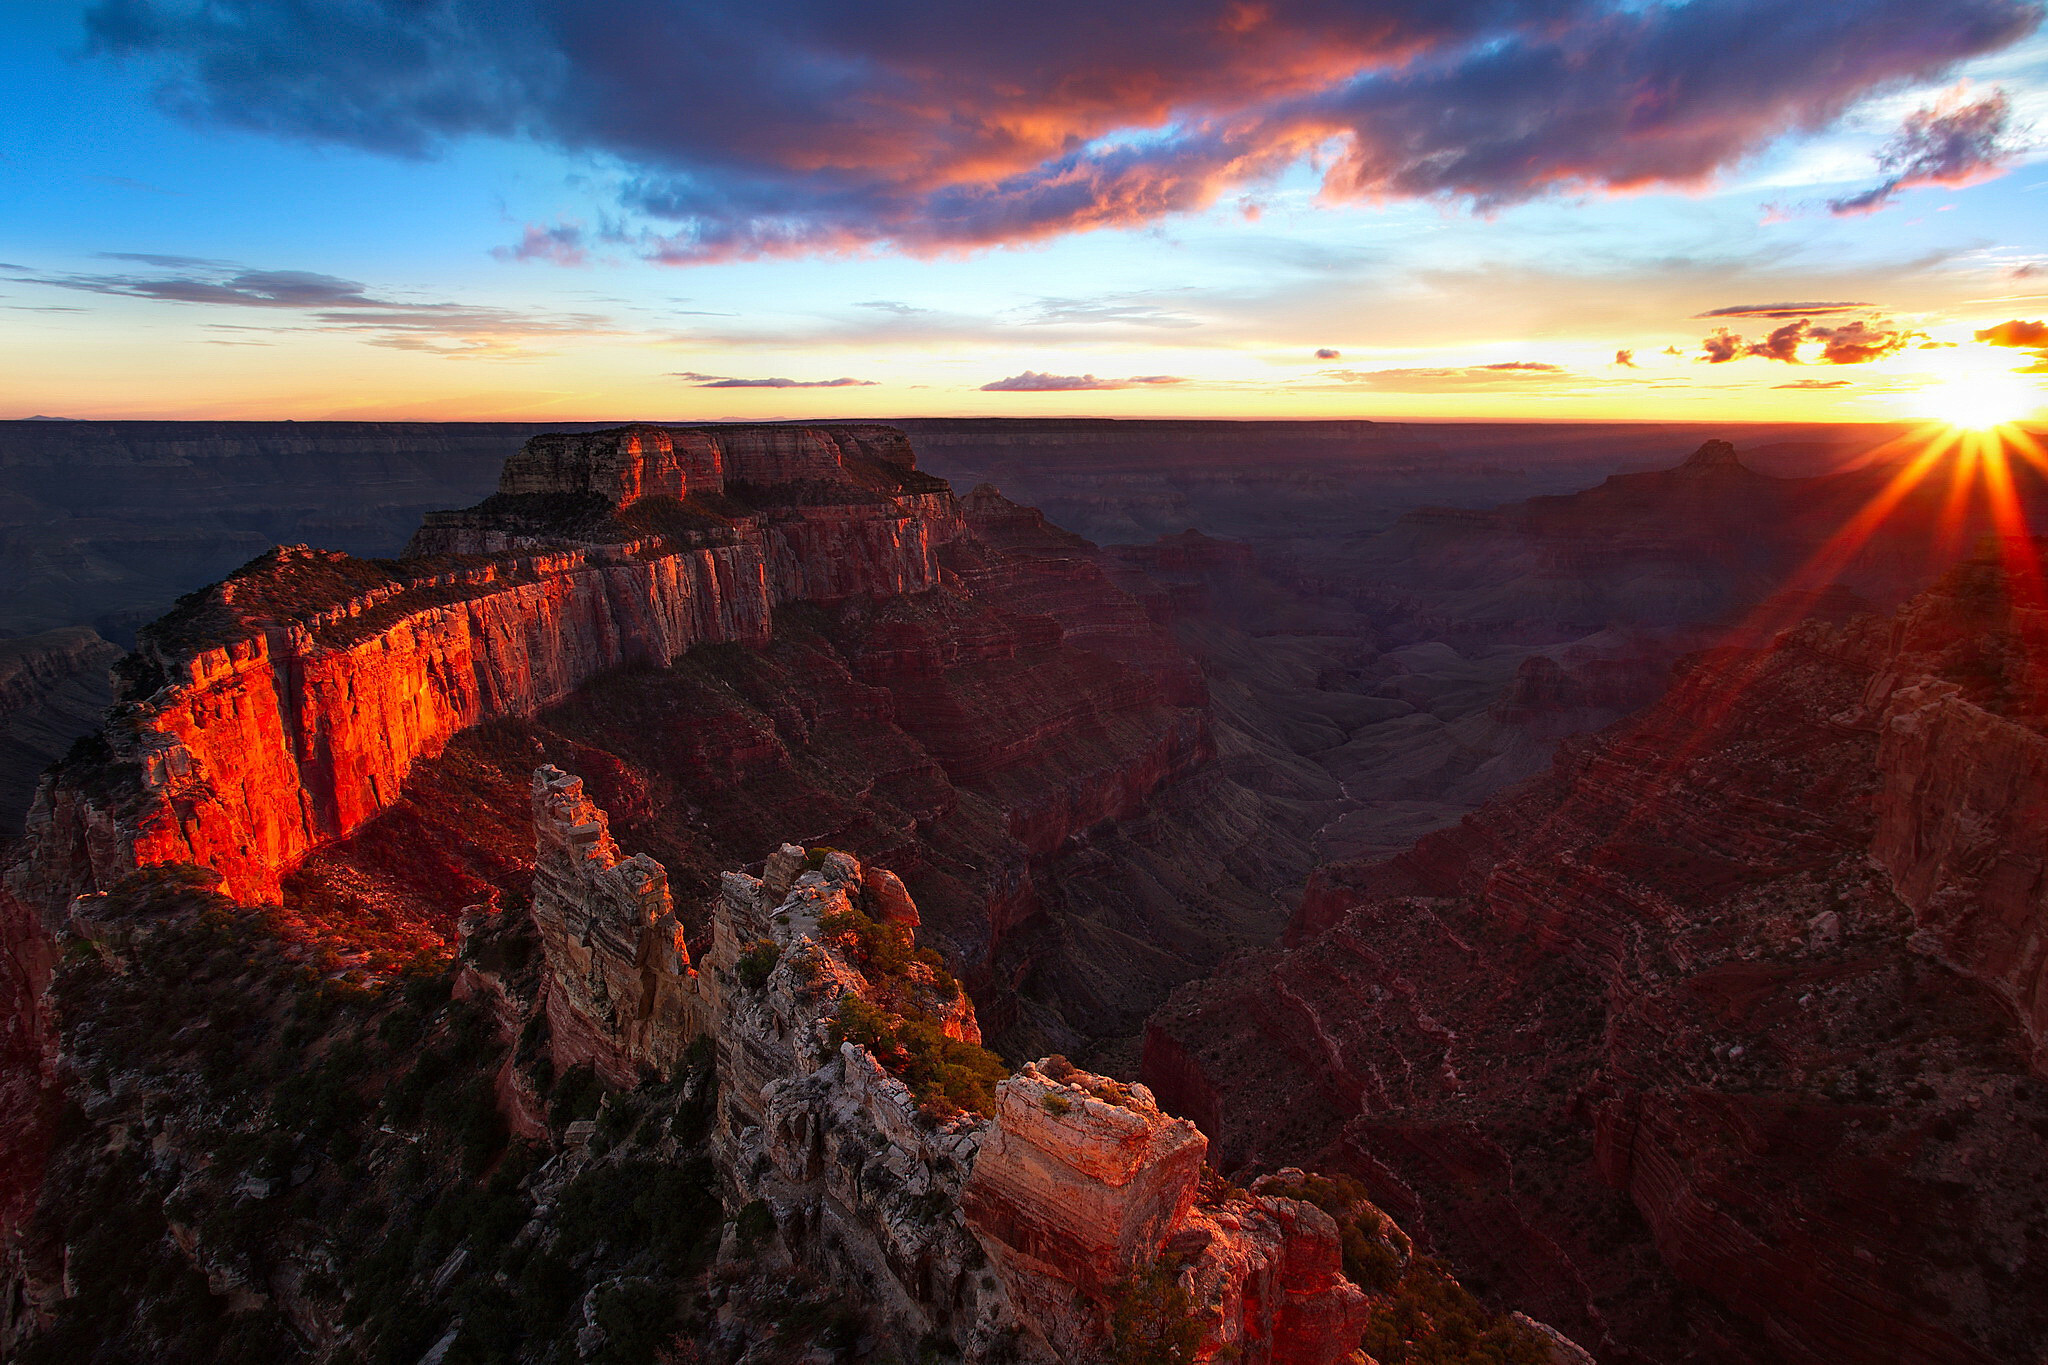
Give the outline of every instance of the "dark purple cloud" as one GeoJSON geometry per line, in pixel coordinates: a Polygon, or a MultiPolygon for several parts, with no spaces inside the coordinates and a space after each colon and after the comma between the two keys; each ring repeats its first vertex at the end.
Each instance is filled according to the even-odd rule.
{"type": "Polygon", "coordinates": [[[1566,373],[1564,367],[1552,364],[1540,362],[1521,361],[1492,363],[1474,367],[1481,370],[1492,371],[1551,373],[1566,373]]]}
{"type": "Polygon", "coordinates": [[[1981,180],[2003,168],[2022,148],[2010,139],[2010,101],[2002,89],[1972,101],[1955,91],[1938,103],[1914,112],[1878,155],[1885,180],[1868,190],[1829,202],[1829,210],[1838,216],[1865,214],[1881,209],[1903,189],[1932,185],[1961,186],[1981,180]]]}
{"type": "Polygon", "coordinates": [[[1314,354],[1317,360],[1336,360],[1341,358],[1341,353],[1338,349],[1324,347],[1317,349],[1314,354]]]}
{"type": "MultiPolygon", "coordinates": [[[[681,263],[796,252],[949,251],[1156,220],[1268,181],[1318,151],[1328,151],[1323,193],[1333,199],[1436,198],[1493,208],[1546,194],[1699,185],[1786,133],[1822,129],[1868,93],[1944,78],[1959,61],[2012,44],[2040,21],[2033,0],[1841,0],[1805,5],[1773,0],[1291,0],[1041,0],[1029,16],[978,0],[480,0],[358,0],[342,6],[291,0],[101,0],[87,12],[93,49],[147,66],[166,105],[194,119],[414,156],[467,136],[517,136],[624,165],[624,204],[644,219],[622,234],[650,258],[681,263]]],[[[1915,150],[1898,175],[1925,175],[1915,150]]]]}
{"type": "Polygon", "coordinates": [[[1874,306],[1864,302],[1781,302],[1775,303],[1735,305],[1710,310],[1694,315],[1695,319],[1711,319],[1729,317],[1740,317],[1779,320],[1864,311],[1874,306]]]}
{"type": "Polygon", "coordinates": [[[1093,375],[1065,376],[1026,370],[1017,375],[981,385],[981,391],[998,392],[1063,392],[1124,389],[1135,387],[1172,385],[1186,382],[1182,377],[1162,375],[1132,377],[1127,379],[1099,378],[1093,375]]]}
{"type": "Polygon", "coordinates": [[[676,377],[691,381],[695,387],[713,389],[746,388],[784,389],[799,388],[836,388],[860,386],[874,386],[879,382],[849,377],[824,380],[801,381],[778,377],[764,378],[733,378],[679,371],[676,377]]]}

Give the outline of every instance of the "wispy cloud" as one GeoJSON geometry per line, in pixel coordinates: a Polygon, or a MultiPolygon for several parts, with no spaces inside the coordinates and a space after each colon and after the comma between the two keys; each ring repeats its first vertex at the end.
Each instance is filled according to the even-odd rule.
{"type": "Polygon", "coordinates": [[[1935,185],[1962,186],[1996,175],[2024,149],[2012,131],[2010,99],[2002,89],[1972,100],[1966,89],[1958,87],[1935,104],[1915,111],[1879,153],[1880,171],[1886,178],[1867,190],[1828,202],[1829,210],[1838,217],[1870,213],[1883,208],[1903,189],[1935,185]]]}
{"type": "Polygon", "coordinates": [[[984,384],[979,389],[986,392],[1063,392],[1130,389],[1135,387],[1168,386],[1186,382],[1183,377],[1166,375],[1138,376],[1123,379],[1099,378],[1092,374],[1074,375],[1058,375],[1027,370],[1016,375],[984,384]]]}
{"type": "Polygon", "coordinates": [[[677,372],[676,377],[690,381],[695,387],[713,389],[761,388],[766,389],[838,388],[877,385],[879,381],[847,377],[833,379],[802,381],[779,377],[759,378],[738,378],[688,372],[677,372]]]}
{"type": "Polygon", "coordinates": [[[577,224],[564,223],[551,226],[529,224],[525,226],[521,240],[516,245],[495,247],[491,253],[501,261],[544,261],[563,266],[580,266],[588,263],[588,244],[583,227],[577,224]]]}
{"type": "Polygon", "coordinates": [[[1539,362],[1504,362],[1489,364],[1452,367],[1410,367],[1363,371],[1346,369],[1325,371],[1319,376],[1343,386],[1402,393],[1446,393],[1490,390],[1501,391],[1523,391],[1561,384],[1607,386],[1626,382],[1619,379],[1597,379],[1575,373],[1562,366],[1539,362]]]}
{"type": "Polygon", "coordinates": [[[536,344],[572,338],[620,334],[607,318],[589,314],[551,314],[452,302],[414,302],[376,296],[362,283],[316,272],[289,270],[256,270],[192,258],[116,252],[105,257],[159,267],[155,274],[24,273],[8,277],[18,282],[102,295],[183,304],[294,311],[304,316],[313,330],[358,333],[368,345],[471,358],[509,358],[529,353],[536,344]]]}
{"type": "Polygon", "coordinates": [[[1736,318],[1788,319],[1864,311],[1875,306],[1866,302],[1779,302],[1775,303],[1733,305],[1709,310],[1693,315],[1697,319],[1736,318]]]}

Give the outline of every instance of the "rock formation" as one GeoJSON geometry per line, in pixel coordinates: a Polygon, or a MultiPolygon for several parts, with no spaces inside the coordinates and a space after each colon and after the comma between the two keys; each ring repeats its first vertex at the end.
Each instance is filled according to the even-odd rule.
{"type": "Polygon", "coordinates": [[[2040,1085],[2040,694],[2026,668],[2035,618],[2011,548],[1966,563],[1888,622],[1872,616],[1800,626],[1763,651],[1724,650],[1692,659],[1663,704],[1593,740],[1568,743],[1554,770],[1388,862],[1324,868],[1297,918],[1290,952],[1250,956],[1213,980],[1184,990],[1152,1022],[1143,1073],[1166,1102],[1205,1125],[1227,1161],[1309,1161],[1353,1173],[1428,1245],[1574,1335],[1659,1361],[1978,1364],[2036,1356],[2048,1330],[2039,1300],[2017,1291],[2048,1231],[2031,1194],[2048,1175],[2048,1089],[2040,1085]]]}
{"type": "Polygon", "coordinates": [[[558,1067],[590,1062],[616,1084],[632,1086],[643,1067],[668,1074],[704,1026],[689,954],[671,903],[666,870],[646,855],[621,856],[611,837],[605,813],[586,798],[581,780],[548,765],[534,773],[533,803],[536,850],[531,912],[549,964],[548,1017],[558,1067]]]}
{"type": "Polygon", "coordinates": [[[858,453],[842,458],[830,435],[802,427],[755,430],[726,459],[710,437],[655,428],[536,439],[538,448],[510,463],[499,503],[427,524],[407,561],[364,561],[299,547],[268,553],[148,628],[121,674],[121,705],[93,784],[58,784],[33,817],[44,885],[76,893],[111,884],[135,866],[188,861],[217,869],[238,896],[275,900],[284,874],[316,845],[344,836],[397,800],[410,771],[462,729],[499,717],[533,715],[605,670],[633,663],[665,664],[704,641],[764,642],[778,603],[922,591],[938,582],[935,548],[955,527],[943,483],[858,453]],[[747,482],[760,508],[692,506],[688,498],[718,494],[726,477],[747,482]],[[810,482],[788,485],[791,503],[777,502],[777,480],[793,473],[810,482]]]}
{"type": "Polygon", "coordinates": [[[992,1098],[961,1104],[935,1076],[971,1057],[979,1034],[970,1000],[928,960],[910,955],[917,912],[897,878],[840,852],[783,845],[758,877],[727,873],[711,911],[711,946],[696,974],[666,939],[666,882],[659,865],[643,857],[622,860],[576,778],[546,767],[535,775],[536,826],[542,849],[532,910],[547,954],[547,1010],[558,1064],[592,1060],[605,1072],[637,1059],[666,1074],[703,1023],[715,1047],[720,1098],[714,1144],[735,1205],[762,1207],[783,1253],[869,1306],[901,1344],[947,1340],[968,1360],[1090,1361],[1118,1328],[1116,1313],[1141,1277],[1162,1274],[1200,1330],[1193,1360],[1259,1365],[1332,1365],[1351,1356],[1377,1301],[1345,1276],[1338,1223],[1315,1205],[1281,1194],[1204,1187],[1205,1138],[1193,1123],[1163,1114],[1147,1091],[1046,1058],[995,1084],[992,1098]],[[612,925],[642,925],[642,944],[660,939],[637,1005],[618,1000],[618,980],[636,952],[612,925]],[[563,932],[591,904],[590,930],[563,932]],[[664,992],[695,1009],[650,1004],[664,992]],[[874,1034],[863,1010],[892,1022],[874,1034]],[[949,1054],[933,1035],[972,1050],[949,1054]]]}

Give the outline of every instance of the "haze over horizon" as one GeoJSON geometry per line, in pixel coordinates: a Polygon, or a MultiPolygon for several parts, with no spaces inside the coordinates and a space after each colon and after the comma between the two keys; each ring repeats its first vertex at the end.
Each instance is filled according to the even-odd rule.
{"type": "Polygon", "coordinates": [[[1818,421],[2022,415],[2038,406],[2048,241],[2037,216],[2048,61],[2039,6],[2014,0],[1862,0],[1816,8],[1718,0],[1677,3],[1042,6],[1025,34],[986,7],[891,3],[853,18],[832,5],[367,3],[327,10],[262,1],[106,0],[7,7],[0,222],[0,416],[96,418],[735,419],[936,415],[1818,421]]]}

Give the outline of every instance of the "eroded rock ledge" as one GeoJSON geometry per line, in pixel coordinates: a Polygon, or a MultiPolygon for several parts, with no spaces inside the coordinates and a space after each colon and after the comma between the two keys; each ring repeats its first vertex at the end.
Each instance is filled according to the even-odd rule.
{"type": "MultiPolygon", "coordinates": [[[[1192,1122],[1163,1113],[1150,1092],[1049,1058],[1026,1065],[975,1097],[972,1073],[990,1067],[967,994],[915,948],[916,907],[895,875],[837,851],[783,845],[756,875],[728,872],[713,904],[711,947],[695,965],[676,933],[663,869],[648,857],[622,857],[577,777],[543,766],[534,777],[538,867],[532,909],[546,951],[545,1005],[556,1067],[588,1063],[619,1081],[669,1070],[702,1031],[714,1041],[719,1099],[713,1146],[732,1207],[773,1242],[771,1254],[844,1287],[907,1352],[933,1340],[952,1341],[966,1361],[1092,1361],[1132,1326],[1185,1332],[1195,1360],[1254,1365],[1330,1365],[1350,1358],[1384,1298],[1346,1277],[1347,1249],[1397,1271],[1411,1253],[1407,1237],[1363,1197],[1336,1206],[1340,1219],[1297,1194],[1311,1178],[1290,1170],[1238,1190],[1205,1169],[1208,1140],[1192,1122]],[[1183,1326],[1155,1321],[1162,1302],[1183,1326]],[[1155,1304],[1151,1322],[1133,1304],[1155,1304]]],[[[1557,1361],[1584,1360],[1569,1343],[1544,1337],[1557,1361]]]]}

